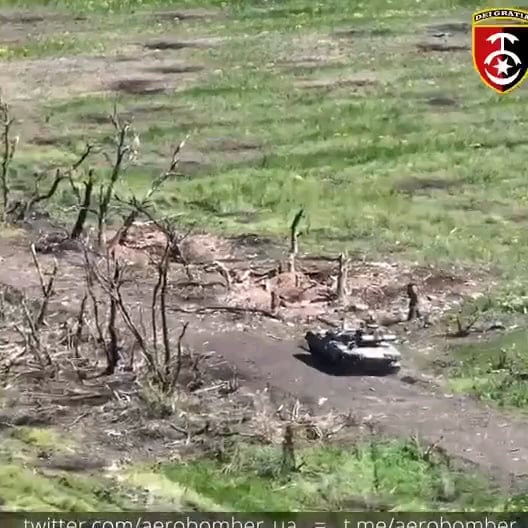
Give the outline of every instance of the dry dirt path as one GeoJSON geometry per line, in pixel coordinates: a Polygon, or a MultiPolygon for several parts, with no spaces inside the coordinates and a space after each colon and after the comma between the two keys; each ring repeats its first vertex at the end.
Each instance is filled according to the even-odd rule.
{"type": "MultiPolygon", "coordinates": [[[[428,442],[435,443],[451,455],[477,465],[498,477],[503,485],[528,482],[528,424],[523,417],[509,415],[487,407],[482,403],[468,397],[446,395],[437,387],[431,384],[418,382],[413,384],[405,381],[405,375],[415,379],[421,375],[409,370],[404,358],[402,372],[397,375],[385,377],[334,375],[320,371],[311,364],[309,355],[294,338],[281,340],[268,337],[271,331],[277,336],[297,336],[296,329],[273,322],[273,328],[265,321],[245,321],[251,324],[237,324],[217,316],[184,316],[191,322],[186,341],[195,351],[213,351],[231,365],[235,366],[252,387],[263,388],[266,384],[309,404],[317,405],[321,398],[325,398],[322,409],[333,409],[352,413],[362,419],[369,417],[388,435],[406,436],[415,433],[428,442]],[[252,331],[244,330],[252,325],[252,331]]],[[[0,241],[0,283],[27,290],[30,295],[39,296],[39,282],[26,245],[16,241],[0,241]]],[[[59,276],[56,283],[57,300],[64,308],[79,301],[81,295],[78,269],[70,257],[60,259],[59,276]]],[[[169,316],[170,323],[178,334],[181,327],[182,315],[170,311],[169,316]]],[[[130,290],[127,296],[130,300],[139,300],[138,292],[130,290]]],[[[51,256],[41,256],[43,266],[49,266],[51,256]]]]}
{"type": "Polygon", "coordinates": [[[370,416],[388,434],[398,435],[416,433],[426,441],[433,442],[453,456],[466,460],[496,475],[507,485],[518,478],[522,483],[528,476],[528,423],[521,418],[500,413],[470,398],[443,394],[440,390],[407,383],[401,379],[407,374],[404,367],[401,374],[387,377],[359,376],[337,376],[322,372],[311,365],[306,352],[294,341],[277,341],[246,332],[231,332],[217,335],[194,335],[193,344],[207,350],[214,350],[228,361],[237,365],[241,372],[257,383],[265,383],[294,395],[300,399],[316,403],[321,398],[327,398],[322,407],[332,407],[346,412],[350,410],[362,417],[370,416]]]}

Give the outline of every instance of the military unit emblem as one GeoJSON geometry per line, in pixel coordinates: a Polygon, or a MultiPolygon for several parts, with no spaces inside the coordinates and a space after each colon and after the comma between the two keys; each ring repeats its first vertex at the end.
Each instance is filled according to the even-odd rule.
{"type": "Polygon", "coordinates": [[[518,9],[492,8],[474,13],[472,21],[472,49],[474,65],[482,80],[486,85],[500,94],[508,93],[519,87],[528,76],[528,10],[518,9]]]}

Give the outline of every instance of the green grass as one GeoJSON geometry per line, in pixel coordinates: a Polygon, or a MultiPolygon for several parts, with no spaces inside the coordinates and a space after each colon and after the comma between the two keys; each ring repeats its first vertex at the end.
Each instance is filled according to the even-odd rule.
{"type": "MultiPolygon", "coordinates": [[[[349,249],[374,257],[391,255],[425,262],[493,264],[507,281],[495,306],[504,312],[527,313],[528,218],[526,173],[528,108],[525,103],[528,84],[502,98],[484,86],[473,69],[470,51],[423,53],[415,46],[428,32],[427,26],[447,20],[470,22],[471,11],[484,5],[474,0],[329,1],[293,0],[153,0],[0,0],[0,8],[26,7],[88,15],[87,31],[73,31],[67,21],[52,32],[0,45],[0,63],[62,56],[112,54],[157,35],[184,38],[220,36],[228,39],[210,49],[187,49],[172,53],[172,60],[206,68],[195,82],[165,96],[112,94],[34,102],[35,130],[56,132],[58,141],[50,147],[36,145],[25,114],[22,138],[13,167],[18,188],[27,188],[35,169],[44,170],[69,163],[87,140],[109,147],[111,130],[92,119],[110,112],[114,103],[132,115],[142,143],[139,164],[132,168],[118,191],[142,194],[152,176],[164,168],[172,146],[189,132],[188,152],[200,151],[208,162],[189,175],[171,180],[155,202],[160,212],[181,213],[181,219],[221,233],[257,232],[285,238],[292,216],[300,206],[308,213],[302,243],[304,248],[349,249]],[[212,7],[222,9],[222,16],[208,20],[154,23],[144,14],[154,8],[212,7]],[[257,140],[262,146],[260,153],[249,157],[213,149],[212,139],[257,140]],[[332,33],[340,28],[359,31],[350,38],[336,38],[332,33]],[[453,104],[437,106],[439,96],[452,100],[453,104]],[[305,87],[308,82],[326,82],[327,86],[305,87]],[[245,212],[253,213],[248,224],[245,212]]],[[[163,475],[150,471],[132,472],[130,478],[168,492],[167,503],[239,510],[345,509],[358,500],[380,500],[400,509],[505,507],[479,478],[453,472],[443,463],[430,464],[409,444],[391,443],[373,453],[369,445],[351,451],[334,447],[304,450],[302,471],[285,479],[276,474],[279,453],[273,449],[243,450],[227,466],[207,459],[169,467],[163,475]]],[[[44,476],[30,465],[36,450],[50,449],[48,432],[20,429],[9,441],[26,446],[14,458],[13,450],[0,453],[0,497],[9,507],[43,509],[121,509],[126,499],[105,495],[105,485],[92,477],[44,476]]],[[[526,332],[518,332],[502,341],[464,346],[452,352],[458,363],[451,373],[453,386],[504,406],[526,407],[528,397],[524,381],[526,332]]],[[[66,187],[57,200],[61,207],[72,203],[66,187]]],[[[508,502],[507,508],[526,507],[525,496],[508,502]]],[[[93,162],[101,176],[106,173],[100,155],[93,162]]],[[[131,77],[145,73],[141,70],[129,71],[131,77]]]]}
{"type": "MultiPolygon", "coordinates": [[[[526,278],[523,265],[528,245],[524,200],[528,194],[524,176],[528,143],[524,140],[528,109],[523,103],[526,86],[502,98],[484,86],[474,72],[469,51],[442,53],[418,53],[415,43],[431,24],[448,16],[466,22],[476,2],[421,2],[412,25],[407,19],[416,2],[401,2],[396,9],[381,0],[372,5],[336,0],[318,4],[306,1],[226,3],[228,18],[184,27],[185,36],[212,34],[238,37],[210,50],[197,50],[183,57],[192,63],[206,63],[208,70],[197,84],[169,96],[118,96],[120,107],[133,113],[142,141],[142,162],[129,177],[130,186],[138,192],[162,165],[171,145],[190,131],[193,135],[187,148],[202,151],[210,162],[191,177],[171,182],[157,205],[162,209],[184,213],[184,218],[223,232],[255,231],[284,237],[293,212],[302,205],[308,213],[305,244],[330,247],[343,246],[372,255],[389,254],[432,262],[493,262],[502,272],[526,278]],[[208,141],[220,137],[255,139],[263,144],[261,155],[251,160],[210,150],[208,141]],[[299,80],[373,78],[375,85],[300,89],[299,80]],[[390,31],[389,35],[364,33],[350,41],[332,39],[328,33],[339,27],[390,31]],[[317,55],[323,56],[322,65],[297,69],[283,61],[317,55]],[[441,96],[454,99],[455,105],[443,108],[429,104],[429,99],[441,96]],[[255,211],[254,219],[249,225],[237,213],[255,211]]],[[[61,100],[48,106],[45,113],[53,115],[50,126],[67,132],[63,150],[80,144],[84,135],[106,141],[109,129],[87,124],[83,116],[110,111],[116,96],[61,100]]],[[[29,144],[21,146],[19,163],[39,157],[29,144]]],[[[106,9],[103,2],[91,4],[97,12],[106,9]]],[[[81,8],[79,3],[63,2],[62,7],[81,8]]]]}
{"type": "Polygon", "coordinates": [[[325,445],[301,450],[298,455],[302,464],[301,471],[285,475],[281,473],[281,453],[279,448],[247,446],[239,448],[230,459],[222,463],[211,459],[200,459],[189,463],[170,466],[166,471],[168,478],[185,485],[236,511],[325,511],[390,508],[403,511],[466,510],[501,507],[505,504],[495,497],[483,478],[450,469],[443,460],[428,460],[421,448],[412,442],[394,442],[341,447],[325,445]]]}
{"type": "Polygon", "coordinates": [[[224,511],[224,508],[186,486],[180,486],[166,478],[162,471],[137,465],[124,466],[111,472],[99,470],[89,471],[64,471],[43,467],[39,463],[53,456],[74,455],[80,448],[76,441],[60,431],[49,428],[25,427],[12,427],[0,440],[0,504],[5,511],[59,511],[63,512],[124,511],[143,510],[147,507],[160,511],[224,511]]]}
{"type": "Polygon", "coordinates": [[[58,55],[62,56],[76,54],[89,51],[93,53],[104,53],[105,47],[99,39],[91,43],[86,37],[82,39],[67,32],[61,34],[57,34],[47,37],[39,37],[30,39],[23,44],[4,45],[0,45],[0,60],[12,60],[28,58],[35,58],[58,55]]]}
{"type": "Polygon", "coordinates": [[[500,337],[486,341],[480,341],[451,347],[451,355],[455,363],[450,372],[450,385],[455,391],[469,393],[502,407],[526,410],[528,406],[528,358],[526,354],[528,347],[528,332],[523,328],[500,337]]]}
{"type": "Polygon", "coordinates": [[[526,496],[503,497],[482,475],[457,469],[441,455],[431,454],[416,442],[384,441],[343,446],[326,444],[297,449],[298,471],[291,473],[282,472],[280,448],[240,444],[230,454],[224,453],[223,459],[203,457],[189,460],[185,463],[125,466],[109,476],[99,471],[79,473],[37,468],[35,462],[45,449],[49,456],[61,439],[51,429],[28,428],[16,429],[2,441],[0,449],[0,501],[3,509],[11,511],[127,511],[144,510],[145,504],[157,511],[338,511],[342,510],[447,511],[528,511],[526,496]]]}
{"type": "Polygon", "coordinates": [[[43,474],[19,463],[5,463],[0,461],[0,498],[2,502],[3,509],[10,511],[60,511],[64,512],[95,511],[128,511],[134,507],[123,491],[119,489],[116,483],[100,479],[95,476],[90,477],[69,474],[65,473],[43,474]]]}
{"type": "Polygon", "coordinates": [[[51,429],[43,428],[21,426],[12,429],[11,432],[10,438],[16,439],[30,447],[41,449],[47,451],[59,452],[64,451],[71,451],[75,444],[69,439],[64,438],[60,435],[51,429]]]}
{"type": "Polygon", "coordinates": [[[75,441],[52,429],[28,427],[16,427],[8,430],[8,434],[1,438],[0,451],[0,503],[5,511],[127,511],[134,508],[133,497],[139,495],[138,490],[127,488],[99,474],[78,473],[41,469],[36,468],[37,457],[63,454],[71,454],[75,452],[75,441]]]}

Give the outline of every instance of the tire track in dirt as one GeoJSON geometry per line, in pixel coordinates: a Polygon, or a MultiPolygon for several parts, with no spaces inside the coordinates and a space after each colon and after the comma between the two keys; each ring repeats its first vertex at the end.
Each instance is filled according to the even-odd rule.
{"type": "Polygon", "coordinates": [[[434,387],[428,388],[403,382],[400,376],[377,377],[367,376],[342,376],[325,374],[299,359],[304,352],[295,341],[275,341],[245,332],[227,332],[222,334],[203,335],[195,334],[189,338],[197,348],[218,353],[228,362],[236,365],[249,382],[258,385],[267,383],[281,391],[289,393],[308,403],[316,404],[319,398],[328,398],[323,405],[365,417],[370,416],[388,435],[407,436],[415,432],[425,441],[435,443],[450,455],[467,461],[494,475],[505,485],[510,486],[514,480],[523,485],[528,479],[528,424],[518,417],[500,413],[468,397],[445,395],[434,387]]]}

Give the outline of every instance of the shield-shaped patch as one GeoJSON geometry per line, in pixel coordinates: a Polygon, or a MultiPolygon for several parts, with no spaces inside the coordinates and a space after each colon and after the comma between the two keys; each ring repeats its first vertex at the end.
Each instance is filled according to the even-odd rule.
{"type": "Polygon", "coordinates": [[[500,94],[504,94],[510,92],[521,85],[528,76],[528,11],[517,9],[490,9],[473,14],[472,35],[472,49],[474,65],[482,80],[485,84],[500,94]]]}

